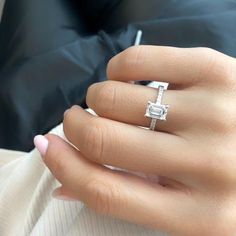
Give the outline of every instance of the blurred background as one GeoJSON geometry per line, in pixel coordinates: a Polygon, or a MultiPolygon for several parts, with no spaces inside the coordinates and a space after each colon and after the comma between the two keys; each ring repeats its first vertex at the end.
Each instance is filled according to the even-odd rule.
{"type": "Polygon", "coordinates": [[[62,122],[64,111],[76,103],[86,109],[85,97],[88,87],[93,83],[106,80],[106,66],[111,57],[133,45],[137,31],[141,29],[143,33],[141,44],[182,47],[210,47],[236,58],[236,29],[235,25],[236,19],[236,0],[100,0],[6,0],[3,8],[4,1],[0,0],[0,12],[3,12],[0,27],[0,148],[24,151],[30,151],[33,147],[33,137],[38,134],[45,134],[62,122]]]}
{"type": "Polygon", "coordinates": [[[4,1],[5,0],[0,0],[0,17],[1,19],[2,12],[4,1]]]}

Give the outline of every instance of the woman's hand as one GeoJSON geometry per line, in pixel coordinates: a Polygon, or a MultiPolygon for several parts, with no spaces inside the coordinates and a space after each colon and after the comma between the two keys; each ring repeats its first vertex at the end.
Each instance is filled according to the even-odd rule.
{"type": "MultiPolygon", "coordinates": [[[[78,106],[74,106],[66,112],[64,119],[64,131],[67,138],[75,147],[71,146],[56,136],[46,135],[49,144],[46,152],[47,143],[45,140],[44,161],[54,175],[63,186],[56,190],[56,195],[68,196],[82,201],[90,207],[100,212],[170,233],[171,235],[202,236],[231,236],[236,234],[236,60],[213,50],[204,48],[183,49],[169,47],[147,46],[131,47],[115,57],[109,62],[107,74],[110,81],[92,85],[88,90],[87,103],[100,117],[95,117],[78,106]],[[140,128],[140,126],[149,127],[150,119],[144,117],[145,112],[148,101],[155,101],[158,90],[124,82],[141,80],[161,81],[170,83],[169,90],[165,91],[162,104],[170,104],[166,122],[157,121],[157,131],[140,128]],[[107,168],[103,165],[113,166],[120,169],[129,170],[125,172],[107,168]],[[133,173],[145,173],[145,175],[133,173]]],[[[38,138],[35,143],[40,142],[42,138],[38,138]]]]}

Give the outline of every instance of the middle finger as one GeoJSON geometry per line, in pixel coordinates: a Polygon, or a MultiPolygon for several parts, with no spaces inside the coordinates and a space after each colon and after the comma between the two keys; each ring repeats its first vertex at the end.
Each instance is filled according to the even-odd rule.
{"type": "Polygon", "coordinates": [[[160,132],[153,132],[130,125],[107,119],[93,116],[78,106],[73,106],[66,114],[64,120],[64,131],[67,138],[72,144],[78,148],[85,157],[94,162],[112,166],[128,170],[160,175],[176,179],[177,176],[184,176],[195,171],[196,161],[191,158],[193,153],[186,141],[182,138],[171,134],[160,132]]]}

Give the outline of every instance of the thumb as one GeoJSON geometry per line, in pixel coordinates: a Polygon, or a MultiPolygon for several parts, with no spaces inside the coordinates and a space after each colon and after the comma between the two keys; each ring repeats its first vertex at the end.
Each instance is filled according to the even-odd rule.
{"type": "Polygon", "coordinates": [[[78,160],[70,153],[76,154],[74,153],[79,151],[77,150],[58,136],[49,134],[45,136],[41,135],[35,136],[34,141],[35,146],[40,153],[42,158],[44,162],[50,170],[51,172],[58,180],[62,185],[62,186],[54,190],[52,194],[53,197],[58,199],[65,200],[78,200],[78,196],[66,186],[66,182],[69,182],[67,178],[72,169],[68,166],[70,162],[74,166],[74,162],[78,160]]]}

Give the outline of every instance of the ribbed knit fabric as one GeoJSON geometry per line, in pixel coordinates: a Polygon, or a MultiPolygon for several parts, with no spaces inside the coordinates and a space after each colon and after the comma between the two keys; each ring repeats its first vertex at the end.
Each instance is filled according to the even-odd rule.
{"type": "MultiPolygon", "coordinates": [[[[29,236],[27,235],[39,236],[105,236],[164,236],[164,234],[153,231],[146,228],[111,218],[99,215],[86,207],[80,202],[71,202],[53,199],[50,194],[56,187],[60,185],[45,166],[37,150],[27,153],[9,151],[0,149],[0,236],[29,236]]],[[[63,137],[62,124],[50,132],[63,137]]]]}

